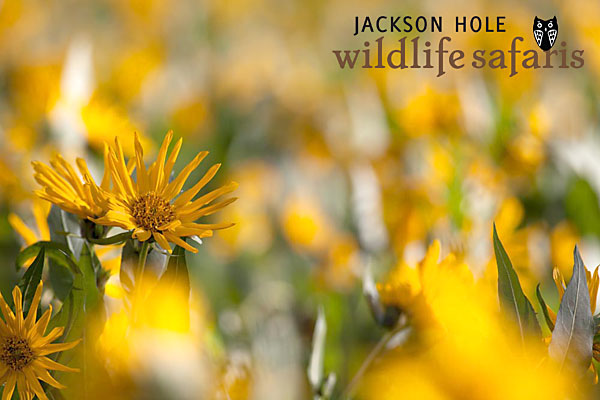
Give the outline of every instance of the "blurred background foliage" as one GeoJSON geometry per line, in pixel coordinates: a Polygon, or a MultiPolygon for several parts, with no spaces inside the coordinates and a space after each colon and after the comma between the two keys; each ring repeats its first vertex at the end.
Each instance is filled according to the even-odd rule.
{"type": "MultiPolygon", "coordinates": [[[[300,399],[310,395],[305,372],[318,305],[323,305],[328,325],[325,367],[338,373],[340,387],[349,381],[383,331],[374,325],[361,291],[363,269],[370,262],[377,278],[401,261],[413,266],[434,238],[440,239],[443,251],[453,251],[483,279],[496,279],[490,230],[493,220],[530,299],[539,280],[552,306],[558,303],[551,281],[551,268],[557,266],[567,278],[571,274],[573,245],[578,241],[590,269],[600,261],[600,138],[599,133],[600,3],[587,1],[429,1],[391,2],[264,0],[205,1],[127,0],[74,1],[0,0],[0,214],[0,287],[6,295],[17,280],[14,259],[26,240],[10,226],[8,216],[14,213],[39,236],[44,234],[36,229],[31,160],[47,161],[58,150],[70,160],[83,155],[99,177],[103,144],[117,135],[131,155],[133,131],[139,132],[151,154],[169,128],[186,141],[180,159],[190,160],[199,150],[211,150],[207,164],[224,163],[212,187],[232,179],[240,183],[237,201],[216,218],[238,224],[204,241],[199,253],[189,258],[199,351],[207,360],[220,360],[223,383],[241,398],[300,399]],[[376,40],[377,34],[352,35],[356,15],[443,15],[446,29],[451,29],[455,15],[506,15],[506,33],[453,34],[452,48],[508,49],[512,36],[523,35],[527,48],[535,48],[531,30],[532,17],[559,17],[559,39],[568,42],[568,49],[585,49],[585,68],[524,71],[509,79],[509,71],[462,69],[437,78],[430,70],[340,70],[330,50],[359,48],[364,40],[376,40]]],[[[422,34],[435,42],[440,34],[422,34]]]]}

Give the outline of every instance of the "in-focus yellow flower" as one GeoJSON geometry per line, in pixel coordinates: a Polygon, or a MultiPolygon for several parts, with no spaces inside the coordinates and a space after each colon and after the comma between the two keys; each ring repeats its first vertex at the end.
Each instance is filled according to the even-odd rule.
{"type": "Polygon", "coordinates": [[[106,169],[100,187],[97,186],[84,160],[79,157],[76,161],[81,177],[77,173],[73,167],[58,153],[50,162],[51,167],[39,162],[32,162],[35,171],[34,178],[43,188],[35,192],[38,196],[83,219],[99,217],[104,214],[106,203],[106,193],[109,188],[110,181],[106,169]]]}
{"type": "Polygon", "coordinates": [[[194,253],[198,251],[181,238],[192,236],[201,238],[212,236],[213,230],[231,227],[233,223],[205,224],[195,223],[199,218],[210,215],[236,200],[231,198],[211,204],[217,198],[233,191],[238,185],[234,181],[193,200],[198,193],[214,176],[220,167],[220,164],[213,165],[193,187],[181,193],[182,188],[190,174],[197,168],[208,152],[200,152],[180,173],[172,182],[168,180],[182,145],[180,138],[167,160],[167,151],[173,135],[171,130],[165,138],[160,148],[157,160],[148,167],[144,164],[142,147],[136,134],[134,139],[135,149],[135,165],[137,180],[133,179],[127,167],[119,140],[115,139],[114,146],[109,147],[105,169],[110,171],[113,184],[112,192],[108,199],[106,215],[92,220],[96,223],[109,226],[117,226],[127,230],[133,230],[132,237],[142,241],[152,238],[165,250],[171,251],[169,241],[194,253]]]}
{"type": "Polygon", "coordinates": [[[36,290],[28,315],[24,319],[22,304],[22,293],[17,286],[12,292],[15,306],[14,314],[0,294],[0,309],[4,317],[4,321],[0,321],[0,383],[5,384],[1,400],[9,400],[17,386],[20,399],[31,400],[36,394],[40,400],[48,400],[39,380],[41,380],[56,388],[63,389],[65,387],[52,377],[48,370],[54,370],[70,372],[78,372],[78,370],[59,364],[46,356],[50,354],[67,350],[77,345],[79,341],[67,343],[51,343],[63,335],[64,327],[57,327],[45,336],[44,335],[52,314],[51,306],[36,323],[37,309],[41,298],[43,285],[41,281],[36,290]]]}

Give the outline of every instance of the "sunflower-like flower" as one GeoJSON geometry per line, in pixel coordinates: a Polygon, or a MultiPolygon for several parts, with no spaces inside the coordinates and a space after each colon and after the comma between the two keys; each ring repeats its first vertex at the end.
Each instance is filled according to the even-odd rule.
{"type": "Polygon", "coordinates": [[[169,242],[180,246],[194,253],[198,250],[186,243],[183,237],[196,237],[201,238],[211,236],[214,230],[228,228],[233,223],[209,224],[195,223],[199,218],[210,215],[236,200],[236,198],[230,198],[213,203],[218,198],[236,189],[238,183],[232,182],[193,200],[203,187],[213,178],[220,167],[220,164],[213,165],[195,185],[182,193],[180,193],[189,175],[197,168],[208,152],[200,152],[179,174],[176,178],[169,182],[169,178],[182,145],[181,139],[176,143],[167,160],[167,151],[173,135],[171,130],[166,136],[160,148],[157,160],[147,168],[143,159],[143,151],[137,133],[134,138],[136,179],[133,178],[125,160],[123,150],[118,139],[107,150],[105,169],[110,171],[113,186],[107,204],[107,212],[101,217],[92,219],[95,223],[108,226],[116,226],[126,230],[132,230],[132,237],[142,241],[153,239],[165,250],[171,251],[169,242]]]}
{"type": "Polygon", "coordinates": [[[36,395],[41,400],[48,400],[39,380],[41,380],[58,389],[65,388],[49,374],[48,370],[54,370],[70,372],[78,372],[77,369],[70,368],[56,362],[46,356],[50,354],[70,349],[77,345],[79,341],[67,343],[51,343],[63,335],[64,327],[55,327],[48,335],[44,336],[47,327],[52,313],[51,305],[36,323],[37,310],[41,297],[43,284],[40,282],[34,295],[28,315],[24,319],[22,300],[22,294],[19,288],[15,287],[12,294],[15,306],[15,313],[11,310],[0,294],[0,310],[4,316],[4,321],[0,320],[0,384],[5,384],[2,396],[2,400],[10,399],[16,387],[20,398],[30,400],[36,395]]]}
{"type": "Polygon", "coordinates": [[[41,198],[47,200],[64,210],[85,219],[99,217],[104,214],[106,206],[106,194],[109,190],[110,180],[109,174],[105,171],[100,187],[94,181],[85,161],[81,158],[77,158],[76,162],[80,175],[59,153],[52,158],[49,166],[37,161],[32,162],[35,180],[43,187],[35,193],[41,198]]]}

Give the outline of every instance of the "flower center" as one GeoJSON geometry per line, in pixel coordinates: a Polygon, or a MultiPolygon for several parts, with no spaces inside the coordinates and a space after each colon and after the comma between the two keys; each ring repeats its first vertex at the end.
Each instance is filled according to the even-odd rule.
{"type": "Polygon", "coordinates": [[[14,371],[20,371],[34,360],[34,355],[26,340],[18,337],[10,337],[5,339],[5,340],[0,347],[0,360],[11,369],[14,371]]]}
{"type": "Polygon", "coordinates": [[[148,231],[153,232],[160,231],[159,227],[173,221],[175,217],[174,207],[167,201],[153,192],[149,192],[138,197],[133,203],[131,207],[132,215],[138,226],[148,231]]]}

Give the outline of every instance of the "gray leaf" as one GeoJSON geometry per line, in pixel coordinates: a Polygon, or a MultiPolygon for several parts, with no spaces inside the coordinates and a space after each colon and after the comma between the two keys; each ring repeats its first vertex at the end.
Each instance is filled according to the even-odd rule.
{"type": "Polygon", "coordinates": [[[325,347],[326,332],[327,328],[323,308],[319,307],[318,315],[313,334],[313,343],[307,373],[309,381],[314,389],[318,389],[322,383],[323,375],[323,363],[325,347]]]}
{"type": "Polygon", "coordinates": [[[549,353],[551,357],[558,361],[561,367],[567,366],[583,374],[589,366],[592,358],[593,334],[594,336],[593,321],[584,265],[576,245],[574,252],[574,264],[572,277],[567,287],[558,312],[555,326],[549,348],[549,353]]]}

